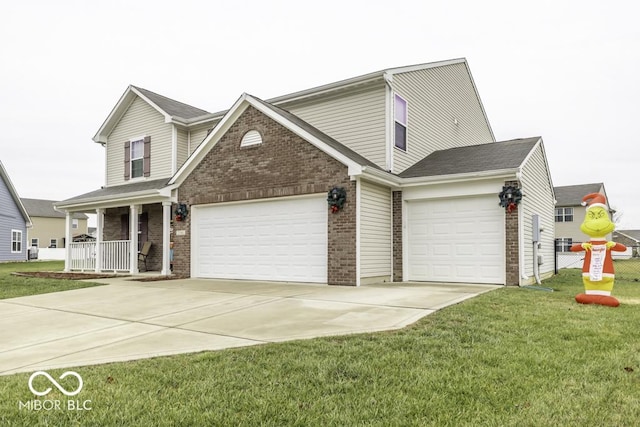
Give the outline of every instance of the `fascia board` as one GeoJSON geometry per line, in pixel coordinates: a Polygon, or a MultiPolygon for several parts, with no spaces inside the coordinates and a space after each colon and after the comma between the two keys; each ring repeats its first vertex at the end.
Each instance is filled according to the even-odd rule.
{"type": "Polygon", "coordinates": [[[500,178],[516,178],[520,170],[519,168],[509,168],[511,169],[494,170],[490,171],[474,172],[460,174],[442,175],[423,177],[401,178],[401,183],[402,187],[409,187],[427,184],[442,184],[459,182],[464,181],[469,181],[500,178]]]}
{"type": "Polygon", "coordinates": [[[349,88],[379,81],[383,81],[383,71],[372,73],[320,86],[269,99],[265,102],[276,105],[281,105],[287,103],[303,100],[311,97],[323,95],[334,92],[338,90],[345,90],[349,88]]]}
{"type": "Polygon", "coordinates": [[[161,114],[163,115],[165,123],[170,123],[173,117],[170,115],[147,97],[135,88],[136,87],[131,86],[131,90],[161,114]]]}
{"type": "Polygon", "coordinates": [[[203,159],[208,152],[216,145],[219,140],[227,131],[242,113],[245,111],[249,104],[245,102],[248,95],[244,92],[234,104],[206,138],[198,147],[170,180],[168,183],[169,186],[175,185],[179,186],[203,159]]]}
{"type": "Polygon", "coordinates": [[[305,130],[290,121],[273,110],[264,106],[263,104],[257,101],[250,95],[246,94],[246,98],[249,103],[264,114],[281,125],[287,128],[319,149],[335,159],[344,165],[348,167],[348,172],[350,176],[361,175],[363,166],[352,160],[348,157],[331,147],[305,130]]]}
{"type": "Polygon", "coordinates": [[[404,73],[423,70],[433,68],[437,68],[449,65],[462,63],[466,63],[466,58],[457,58],[453,59],[430,63],[426,63],[400,67],[388,69],[385,72],[391,75],[404,73]]]}
{"type": "Polygon", "coordinates": [[[30,217],[9,176],[0,160],[0,178],[2,178],[10,193],[15,203],[23,217],[25,221],[27,228],[30,228],[32,225],[32,221],[30,217]]]}
{"type": "Polygon", "coordinates": [[[171,199],[170,190],[168,195],[164,188],[159,190],[134,192],[123,195],[118,195],[99,197],[83,200],[79,202],[65,204],[64,202],[56,203],[53,207],[59,211],[77,211],[90,210],[100,208],[105,208],[126,206],[139,204],[160,202],[171,199]]]}
{"type": "Polygon", "coordinates": [[[133,87],[130,85],[122,95],[105,120],[92,139],[94,142],[104,144],[107,142],[107,135],[115,124],[119,120],[129,107],[136,95],[133,91],[133,87]]]}

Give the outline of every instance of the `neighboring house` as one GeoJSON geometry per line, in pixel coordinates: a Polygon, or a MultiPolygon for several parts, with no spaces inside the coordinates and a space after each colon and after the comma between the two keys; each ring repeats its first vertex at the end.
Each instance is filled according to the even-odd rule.
{"type": "MultiPolygon", "coordinates": [[[[54,210],[54,205],[58,201],[23,198],[22,201],[32,221],[33,225],[29,231],[27,241],[30,247],[43,248],[64,248],[66,232],[65,213],[54,210]]],[[[88,216],[82,213],[74,213],[72,216],[71,229],[71,234],[74,238],[79,235],[88,234],[88,216]]]]}
{"type": "Polygon", "coordinates": [[[27,243],[27,230],[31,225],[31,221],[25,208],[1,161],[0,164],[0,205],[2,210],[0,213],[0,262],[5,261],[23,261],[27,259],[28,248],[27,243]]]}
{"type": "Polygon", "coordinates": [[[192,277],[305,282],[354,285],[385,281],[425,281],[524,285],[553,273],[554,193],[541,137],[496,142],[465,59],[384,70],[264,101],[244,93],[228,111],[213,114],[134,86],[128,87],[93,139],[106,148],[105,184],[101,189],[57,203],[57,208],[67,212],[67,222],[75,212],[97,213],[97,241],[83,257],[67,251],[66,269],[124,270],[138,272],[138,254],[143,242],[152,242],[146,265],[165,274],[173,273],[192,277]],[[516,210],[499,206],[499,195],[508,186],[524,195],[516,210]],[[544,232],[534,245],[533,218],[544,232]],[[330,209],[328,202],[335,195],[339,208],[330,209]]]}
{"type": "Polygon", "coordinates": [[[624,244],[627,248],[627,254],[636,257],[640,257],[640,230],[615,230],[612,234],[613,241],[624,244]]]}
{"type": "MultiPolygon", "coordinates": [[[[582,205],[583,197],[591,193],[601,193],[606,196],[605,188],[603,183],[592,183],[566,186],[556,186],[554,189],[556,198],[555,217],[555,233],[557,249],[560,252],[570,252],[570,248],[572,244],[582,242],[589,240],[588,236],[579,229],[585,217],[586,211],[586,206],[582,205]]],[[[612,216],[613,212],[609,205],[609,200],[607,196],[607,209],[612,216]]],[[[611,240],[611,234],[609,234],[606,239],[611,240]]]]}

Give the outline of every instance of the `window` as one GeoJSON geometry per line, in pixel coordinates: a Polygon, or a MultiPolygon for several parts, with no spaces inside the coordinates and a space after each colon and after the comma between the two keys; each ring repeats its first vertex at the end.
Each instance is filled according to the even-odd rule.
{"type": "Polygon", "coordinates": [[[78,229],[79,225],[79,220],[77,219],[72,219],[72,229],[78,229]]]}
{"type": "Polygon", "coordinates": [[[50,239],[50,243],[49,248],[57,248],[57,239],[50,239]]]}
{"type": "Polygon", "coordinates": [[[407,150],[407,134],[408,112],[408,102],[396,94],[394,97],[394,123],[395,121],[394,135],[395,147],[405,151],[407,150]]]}
{"type": "Polygon", "coordinates": [[[564,208],[556,208],[555,222],[573,222],[573,208],[571,207],[568,207],[564,208]]]}
{"type": "Polygon", "coordinates": [[[261,134],[257,131],[253,130],[251,130],[244,134],[242,138],[241,143],[241,147],[244,147],[254,145],[261,144],[262,142],[261,134]]]}
{"type": "Polygon", "coordinates": [[[22,231],[18,230],[12,230],[11,233],[11,252],[14,253],[21,253],[22,251],[22,231]]]}
{"type": "Polygon", "coordinates": [[[35,247],[38,248],[39,246],[39,239],[37,238],[32,238],[31,241],[31,247],[35,247]]]}
{"type": "Polygon", "coordinates": [[[151,139],[148,135],[144,137],[127,140],[124,145],[125,150],[124,155],[124,179],[126,180],[145,177],[149,177],[151,173],[150,164],[150,143],[151,139]]]}
{"type": "Polygon", "coordinates": [[[131,141],[131,178],[138,178],[143,176],[144,172],[144,142],[141,138],[140,140],[131,141]]]}
{"type": "Polygon", "coordinates": [[[557,238],[556,241],[556,252],[570,252],[570,249],[573,243],[571,238],[557,238]]]}

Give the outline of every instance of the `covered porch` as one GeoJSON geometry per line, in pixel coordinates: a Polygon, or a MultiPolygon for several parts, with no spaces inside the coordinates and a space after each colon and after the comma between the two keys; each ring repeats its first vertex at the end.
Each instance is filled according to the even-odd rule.
{"type": "Polygon", "coordinates": [[[76,271],[101,273],[108,272],[135,274],[148,270],[158,271],[163,275],[171,275],[171,250],[172,208],[174,201],[171,189],[166,187],[166,180],[159,180],[106,188],[58,203],[55,208],[66,214],[66,232],[65,271],[70,272],[76,271]],[[72,242],[72,220],[74,212],[81,212],[96,215],[96,240],[92,242],[72,242]]]}

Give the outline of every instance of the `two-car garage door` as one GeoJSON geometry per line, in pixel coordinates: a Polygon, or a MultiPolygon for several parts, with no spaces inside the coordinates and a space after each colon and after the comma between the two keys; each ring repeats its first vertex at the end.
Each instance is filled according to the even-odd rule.
{"type": "Polygon", "coordinates": [[[192,210],[192,273],[194,277],[327,283],[327,208],[324,196],[275,199],[263,201],[202,206],[195,206],[192,210]]]}
{"type": "Polygon", "coordinates": [[[494,196],[478,196],[474,197],[411,201],[407,202],[407,280],[429,281],[503,284],[505,271],[504,209],[500,208],[494,196]]]}

